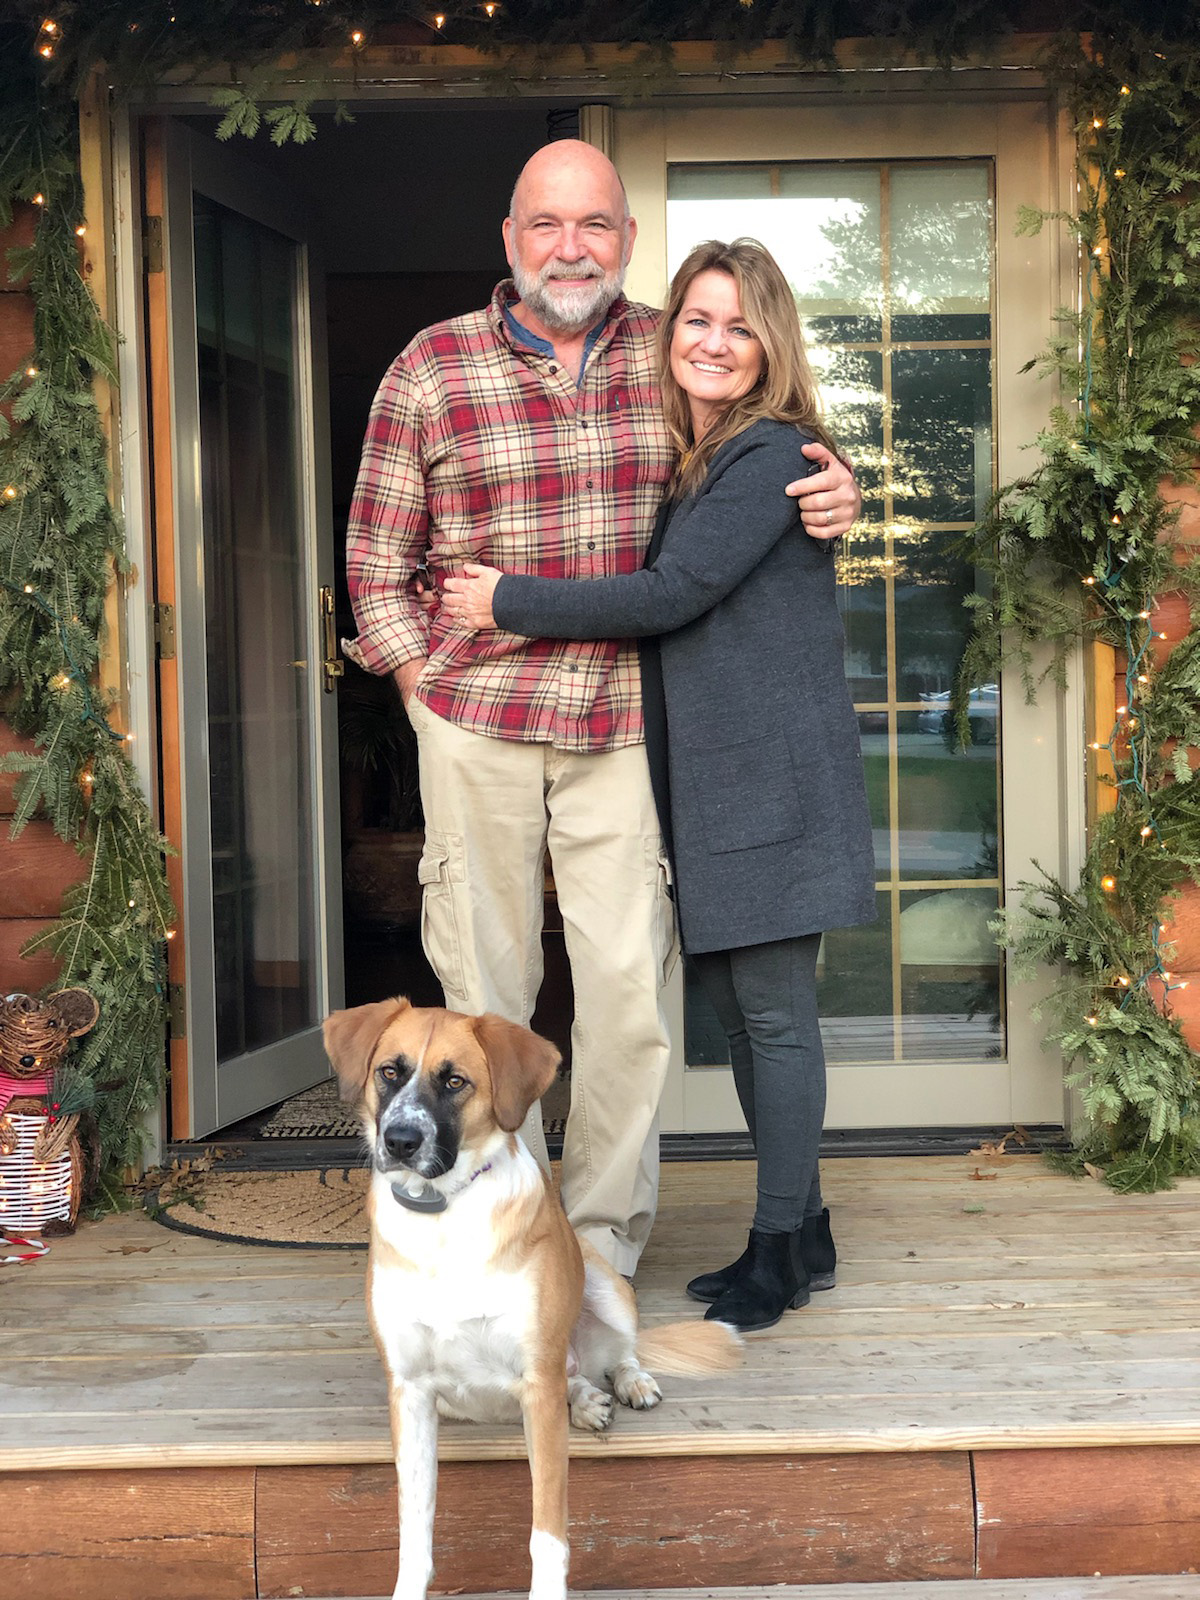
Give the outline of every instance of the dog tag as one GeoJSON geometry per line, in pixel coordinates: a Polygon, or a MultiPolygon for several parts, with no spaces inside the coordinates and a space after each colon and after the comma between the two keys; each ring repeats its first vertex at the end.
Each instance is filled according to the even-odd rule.
{"type": "Polygon", "coordinates": [[[392,1193],[397,1202],[406,1208],[416,1212],[433,1213],[444,1211],[447,1206],[447,1198],[445,1194],[423,1183],[420,1192],[415,1194],[410,1192],[400,1183],[393,1182],[391,1186],[392,1193]]]}

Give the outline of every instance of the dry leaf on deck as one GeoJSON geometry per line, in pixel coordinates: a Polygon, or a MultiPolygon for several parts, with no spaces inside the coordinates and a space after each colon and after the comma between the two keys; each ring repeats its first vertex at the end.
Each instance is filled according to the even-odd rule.
{"type": "Polygon", "coordinates": [[[1006,1153],[1005,1148],[1007,1140],[1012,1134],[1007,1134],[997,1141],[981,1141],[979,1146],[970,1150],[968,1154],[975,1157],[997,1157],[1002,1156],[1006,1153]]]}
{"type": "Polygon", "coordinates": [[[983,1173],[977,1168],[967,1176],[973,1181],[988,1181],[995,1180],[998,1176],[996,1172],[983,1173]]]}
{"type": "Polygon", "coordinates": [[[1089,1162],[1083,1162],[1084,1169],[1088,1175],[1097,1181],[1102,1182],[1105,1180],[1105,1174],[1103,1169],[1089,1162]]]}

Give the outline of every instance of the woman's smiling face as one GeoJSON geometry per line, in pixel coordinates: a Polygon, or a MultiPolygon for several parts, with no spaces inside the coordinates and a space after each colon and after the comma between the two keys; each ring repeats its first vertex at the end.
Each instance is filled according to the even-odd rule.
{"type": "Polygon", "coordinates": [[[720,270],[699,272],[688,288],[672,333],[670,349],[671,372],[682,390],[687,394],[692,414],[694,438],[699,439],[719,413],[754,387],[766,367],[763,348],[753,329],[743,319],[735,279],[720,270]]]}

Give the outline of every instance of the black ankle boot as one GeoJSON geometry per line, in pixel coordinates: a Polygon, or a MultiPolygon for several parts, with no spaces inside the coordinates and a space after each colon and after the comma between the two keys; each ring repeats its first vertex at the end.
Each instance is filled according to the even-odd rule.
{"type": "Polygon", "coordinates": [[[780,1320],[785,1310],[802,1306],[809,1301],[808,1275],[800,1258],[796,1234],[771,1234],[752,1229],[742,1265],[735,1280],[705,1314],[707,1320],[722,1321],[742,1331],[753,1331],[771,1327],[780,1320]]]}
{"type": "Polygon", "coordinates": [[[729,1265],[719,1270],[698,1276],[687,1283],[686,1288],[687,1295],[694,1300],[704,1303],[711,1303],[717,1301],[733,1283],[747,1261],[749,1254],[749,1245],[739,1258],[729,1265]]]}
{"type": "Polygon", "coordinates": [[[809,1276],[809,1288],[814,1291],[834,1288],[837,1256],[831,1232],[828,1208],[818,1215],[804,1219],[799,1235],[800,1252],[809,1276]]]}
{"type": "MultiPolygon", "coordinates": [[[[828,1207],[817,1216],[805,1219],[797,1233],[801,1258],[809,1276],[809,1288],[814,1291],[832,1289],[835,1283],[836,1251],[831,1233],[828,1207]]],[[[733,1284],[747,1259],[748,1249],[736,1261],[721,1269],[694,1278],[685,1286],[688,1297],[703,1303],[714,1303],[733,1284]]]]}

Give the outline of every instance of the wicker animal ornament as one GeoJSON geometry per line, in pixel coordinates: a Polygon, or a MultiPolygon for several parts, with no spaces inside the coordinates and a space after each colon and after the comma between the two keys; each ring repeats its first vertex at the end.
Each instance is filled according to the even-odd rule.
{"type": "Polygon", "coordinates": [[[17,1146],[16,1129],[5,1113],[44,1113],[46,1120],[34,1148],[34,1160],[48,1163],[61,1155],[70,1143],[78,1123],[78,1115],[66,1114],[55,1098],[55,1072],[66,1056],[72,1039],[89,1032],[99,1017],[98,1001],[82,987],[58,990],[42,1001],[25,994],[12,994],[0,999],[0,1155],[11,1155],[17,1146]]]}

